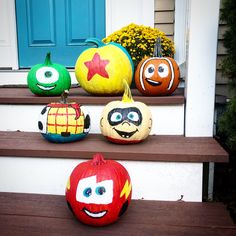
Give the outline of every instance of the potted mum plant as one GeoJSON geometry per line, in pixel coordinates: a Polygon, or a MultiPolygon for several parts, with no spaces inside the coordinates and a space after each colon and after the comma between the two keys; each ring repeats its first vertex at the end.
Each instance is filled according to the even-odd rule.
{"type": "Polygon", "coordinates": [[[174,45],[171,39],[166,36],[165,33],[156,28],[148,27],[150,26],[139,25],[132,23],[128,25],[115,32],[103,39],[103,43],[115,42],[121,44],[127,50],[131,57],[134,64],[134,68],[136,68],[138,64],[145,56],[149,57],[153,56],[154,46],[158,37],[161,39],[162,53],[163,56],[173,57],[175,52],[174,45]]]}

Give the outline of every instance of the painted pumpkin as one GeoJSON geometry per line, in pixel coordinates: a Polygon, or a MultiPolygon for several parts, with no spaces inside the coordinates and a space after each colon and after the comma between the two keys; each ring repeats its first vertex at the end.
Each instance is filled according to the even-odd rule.
{"type": "Polygon", "coordinates": [[[38,64],[32,67],[28,74],[27,78],[27,82],[28,86],[32,93],[39,95],[48,96],[53,96],[62,94],[64,90],[66,90],[70,89],[71,85],[71,80],[70,75],[66,68],[63,65],[52,63],[50,57],[50,53],[47,53],[44,64],[38,64]]]}
{"type": "Polygon", "coordinates": [[[147,138],[151,130],[152,124],[152,116],[150,110],[144,103],[140,102],[135,102],[132,98],[131,92],[129,86],[125,81],[125,91],[123,96],[122,101],[113,101],[107,104],[102,112],[102,116],[100,122],[100,128],[103,135],[110,141],[116,143],[126,144],[133,143],[137,143],[142,141],[147,138]]]}
{"type": "Polygon", "coordinates": [[[131,84],[133,75],[133,63],[128,53],[125,48],[118,44],[114,43],[105,44],[97,39],[89,39],[85,41],[88,43],[94,43],[98,48],[90,48],[81,53],[77,60],[75,67],[75,74],[78,81],[82,88],[89,93],[93,94],[102,95],[116,94],[120,94],[124,91],[123,84],[123,79],[125,79],[129,85],[131,84]]]}
{"type": "Polygon", "coordinates": [[[67,103],[65,100],[65,93],[62,96],[62,101],[57,103],[51,103],[44,107],[41,112],[40,117],[38,122],[38,126],[39,130],[45,139],[49,141],[54,142],[62,143],[76,141],[84,138],[88,133],[90,129],[90,117],[83,106],[81,106],[77,103],[67,103]]]}
{"type": "Polygon", "coordinates": [[[113,160],[105,160],[101,154],[95,154],[92,160],[80,163],[72,172],[69,178],[66,189],[66,199],[70,209],[78,220],[86,224],[96,226],[101,226],[113,223],[119,219],[119,217],[123,215],[129,205],[131,198],[132,190],[130,177],[126,169],[119,163],[113,160]]]}
{"type": "Polygon", "coordinates": [[[145,95],[155,96],[158,95],[162,96],[163,95],[169,95],[173,93],[179,85],[180,79],[180,75],[179,68],[176,62],[173,58],[167,57],[162,57],[160,53],[161,49],[157,50],[154,50],[154,57],[149,58],[145,58],[139,63],[135,72],[135,82],[136,86],[141,93],[145,95]]]}

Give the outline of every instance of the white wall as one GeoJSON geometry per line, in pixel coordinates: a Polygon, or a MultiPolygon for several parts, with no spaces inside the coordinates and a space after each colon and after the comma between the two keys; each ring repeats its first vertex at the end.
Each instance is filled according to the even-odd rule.
{"type": "MultiPolygon", "coordinates": [[[[202,202],[202,163],[174,163],[156,162],[124,161],[120,161],[121,164],[125,166],[129,173],[131,178],[133,189],[132,199],[159,200],[177,201],[183,196],[182,200],[187,201],[202,202]]],[[[0,191],[5,192],[19,192],[30,193],[53,194],[64,195],[67,181],[74,167],[84,160],[67,159],[43,158],[0,157],[0,191]]]]}
{"type": "Polygon", "coordinates": [[[188,53],[186,80],[186,87],[185,91],[186,103],[185,132],[186,136],[213,136],[213,123],[214,111],[215,89],[216,67],[217,43],[219,12],[220,0],[191,0],[190,3],[189,24],[188,53]]]}
{"type": "MultiPolygon", "coordinates": [[[[15,131],[17,130],[24,131],[38,132],[38,117],[44,106],[40,105],[0,105],[0,131],[15,131]]],[[[184,105],[172,105],[170,106],[148,106],[151,110],[153,118],[153,125],[152,129],[151,134],[166,135],[184,135],[184,105]]],[[[90,133],[100,133],[100,129],[99,126],[101,114],[104,106],[84,105],[89,112],[91,117],[91,129],[90,133]]]]}
{"type": "Polygon", "coordinates": [[[106,34],[108,35],[117,30],[131,23],[140,24],[142,24],[148,26],[154,27],[154,0],[106,0],[106,34]]]}
{"type": "Polygon", "coordinates": [[[0,67],[12,68],[14,69],[18,68],[17,52],[17,48],[16,43],[17,45],[16,33],[15,12],[15,1],[13,0],[0,0],[0,67]]]}

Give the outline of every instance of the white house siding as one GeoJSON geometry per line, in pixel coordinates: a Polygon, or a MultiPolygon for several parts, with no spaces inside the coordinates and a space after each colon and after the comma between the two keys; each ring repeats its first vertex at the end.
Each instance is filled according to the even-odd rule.
{"type": "MultiPolygon", "coordinates": [[[[222,60],[227,54],[226,50],[223,44],[223,36],[227,28],[226,22],[220,20],[219,23],[218,39],[217,56],[217,61],[216,80],[216,95],[222,95],[226,97],[226,98],[230,97],[230,92],[229,79],[224,75],[222,73],[221,65],[220,65],[222,60]]],[[[221,1],[221,6],[220,6],[222,9],[222,0],[221,1]]]]}
{"type": "Polygon", "coordinates": [[[175,6],[175,0],[155,0],[154,8],[154,12],[155,28],[157,28],[164,32],[169,38],[173,40],[174,38],[174,30],[175,6]]]}

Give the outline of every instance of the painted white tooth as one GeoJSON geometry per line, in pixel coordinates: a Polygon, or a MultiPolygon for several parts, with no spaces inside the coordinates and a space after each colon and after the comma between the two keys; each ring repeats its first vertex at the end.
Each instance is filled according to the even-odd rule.
{"type": "Polygon", "coordinates": [[[51,90],[55,88],[55,86],[47,87],[42,86],[37,84],[38,87],[43,90],[51,90]]]}
{"type": "Polygon", "coordinates": [[[93,213],[85,209],[84,208],[85,213],[90,216],[94,218],[99,218],[103,217],[106,213],[106,211],[104,211],[97,213],[93,213]]]}
{"type": "Polygon", "coordinates": [[[151,80],[150,79],[146,79],[150,82],[156,84],[160,84],[160,82],[151,80]]]}

